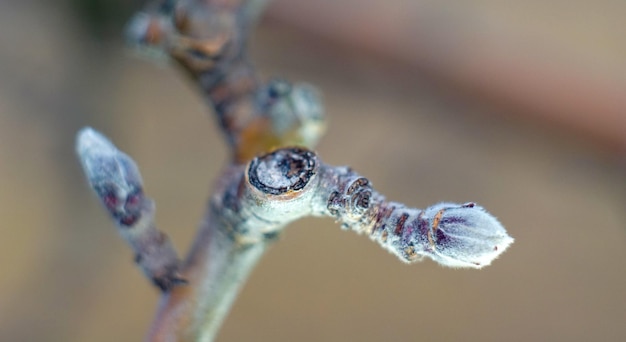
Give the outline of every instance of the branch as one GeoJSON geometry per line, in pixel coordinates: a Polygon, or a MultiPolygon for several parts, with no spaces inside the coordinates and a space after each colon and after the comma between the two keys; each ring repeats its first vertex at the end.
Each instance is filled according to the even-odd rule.
{"type": "Polygon", "coordinates": [[[247,57],[245,44],[261,0],[162,0],[136,16],[129,26],[129,39],[151,51],[160,51],[178,64],[197,85],[212,107],[232,149],[233,161],[219,177],[193,245],[185,261],[181,264],[166,236],[155,229],[153,202],[143,195],[141,178],[134,162],[100,134],[90,129],[80,131],[77,141],[77,151],[88,179],[107,210],[118,224],[121,234],[131,246],[143,271],[164,293],[146,341],[211,341],[215,337],[241,286],[263,253],[289,223],[306,216],[329,216],[340,222],[343,228],[365,234],[405,262],[412,262],[428,257],[445,266],[480,268],[489,264],[514,241],[495,218],[473,203],[461,205],[442,203],[423,210],[409,208],[399,203],[389,202],[371,187],[370,182],[347,167],[335,167],[323,164],[312,150],[325,130],[324,111],[317,91],[309,85],[274,79],[265,84],[259,82],[247,57]]]}
{"type": "Polygon", "coordinates": [[[142,51],[166,56],[182,68],[184,72],[198,87],[211,106],[220,126],[233,150],[235,161],[243,163],[255,156],[277,146],[301,145],[313,147],[325,129],[322,106],[317,92],[311,85],[297,84],[292,87],[287,81],[273,80],[264,85],[260,82],[248,57],[246,45],[252,26],[251,20],[255,18],[265,1],[259,0],[195,0],[180,1],[166,0],[156,5],[150,6],[131,20],[127,31],[128,39],[142,51]]]}
{"type": "Polygon", "coordinates": [[[383,196],[371,187],[371,182],[347,167],[332,167],[325,164],[322,171],[317,202],[313,204],[314,214],[330,216],[336,219],[344,229],[367,235],[384,248],[404,261],[409,263],[422,260],[425,256],[444,266],[463,268],[481,268],[488,265],[502,253],[514,241],[497,219],[475,203],[456,204],[452,203],[439,203],[423,210],[408,207],[400,203],[387,201],[383,196]]]}
{"type": "Polygon", "coordinates": [[[208,218],[203,227],[185,267],[190,286],[173,288],[171,293],[165,296],[149,337],[150,341],[209,341],[213,338],[239,287],[267,246],[289,223],[307,216],[327,216],[335,218],[344,228],[365,234],[405,262],[415,262],[427,257],[445,266],[456,267],[482,268],[498,257],[513,241],[499,222],[481,207],[473,203],[459,205],[448,203],[441,203],[423,210],[409,208],[399,203],[389,202],[372,188],[369,181],[348,168],[330,166],[321,162],[313,152],[302,148],[283,148],[254,159],[245,167],[235,166],[223,174],[227,180],[211,201],[208,218]]]}
{"type": "Polygon", "coordinates": [[[254,159],[248,164],[244,185],[238,187],[246,189],[239,200],[248,211],[234,213],[245,221],[243,232],[265,223],[267,233],[274,233],[273,227],[281,228],[294,220],[310,215],[333,217],[345,229],[368,235],[373,240],[405,262],[415,262],[427,257],[445,266],[458,267],[481,268],[488,265],[504,251],[513,241],[504,228],[495,218],[475,203],[458,204],[448,203],[437,204],[423,210],[410,208],[400,203],[386,201],[384,197],[372,188],[370,181],[347,167],[335,167],[322,163],[313,152],[300,148],[284,148],[254,159]]]}

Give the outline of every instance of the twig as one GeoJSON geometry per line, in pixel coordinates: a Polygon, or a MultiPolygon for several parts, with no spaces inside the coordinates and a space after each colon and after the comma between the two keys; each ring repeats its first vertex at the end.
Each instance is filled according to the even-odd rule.
{"type": "Polygon", "coordinates": [[[233,151],[233,160],[219,178],[193,245],[185,261],[180,265],[165,235],[153,227],[154,206],[143,195],[139,172],[132,159],[118,150],[103,136],[90,129],[80,131],[77,142],[77,150],[90,183],[130,244],[142,269],[163,292],[159,309],[148,334],[147,341],[212,341],[241,286],[265,250],[289,223],[306,216],[327,216],[335,218],[344,228],[365,234],[405,262],[414,262],[426,257],[447,266],[480,268],[489,264],[513,242],[499,222],[478,205],[441,203],[423,210],[409,208],[399,203],[389,202],[371,187],[370,181],[346,167],[335,167],[324,164],[312,150],[324,129],[323,109],[317,93],[311,86],[276,80],[260,85],[246,57],[244,45],[252,15],[244,5],[259,3],[221,0],[165,2],[153,6],[150,14],[139,14],[129,28],[134,41],[160,47],[190,75],[210,101],[233,151]]]}
{"type": "Polygon", "coordinates": [[[89,128],[85,128],[78,133],[76,150],[91,186],[95,191],[105,208],[117,224],[120,235],[126,240],[135,254],[135,260],[148,278],[163,291],[169,291],[173,286],[187,283],[178,272],[179,261],[176,252],[167,235],[157,230],[154,223],[155,207],[154,202],[144,195],[141,176],[135,163],[130,157],[120,151],[109,141],[99,133],[89,128]]]}

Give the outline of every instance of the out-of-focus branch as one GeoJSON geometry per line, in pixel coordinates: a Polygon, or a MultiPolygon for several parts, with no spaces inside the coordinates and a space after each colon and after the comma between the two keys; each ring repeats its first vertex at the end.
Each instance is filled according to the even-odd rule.
{"type": "Polygon", "coordinates": [[[224,1],[164,0],[156,5],[152,5],[135,16],[129,25],[128,36],[131,41],[139,46],[151,49],[159,49],[181,66],[190,77],[198,86],[211,105],[230,144],[236,147],[238,143],[238,137],[249,120],[258,114],[253,104],[255,91],[259,86],[253,68],[247,59],[245,45],[249,29],[245,21],[246,17],[243,13],[242,1],[224,1]]]}
{"type": "Polygon", "coordinates": [[[262,85],[258,79],[246,51],[246,44],[252,25],[250,21],[255,19],[264,4],[262,0],[237,1],[233,0],[199,1],[184,0],[176,1],[168,0],[167,5],[153,6],[135,16],[129,25],[128,34],[130,41],[145,49],[162,51],[179,65],[194,82],[209,102],[228,141],[233,148],[236,161],[243,162],[273,147],[303,143],[309,146],[317,142],[317,138],[311,139],[312,134],[318,137],[324,130],[321,105],[316,91],[307,85],[297,84],[292,87],[286,81],[274,80],[262,85]]]}

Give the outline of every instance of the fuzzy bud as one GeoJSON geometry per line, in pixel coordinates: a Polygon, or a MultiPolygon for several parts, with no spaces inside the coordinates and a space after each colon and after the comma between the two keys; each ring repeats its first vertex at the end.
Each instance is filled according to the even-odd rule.
{"type": "Polygon", "coordinates": [[[135,255],[135,261],[149,279],[163,291],[168,291],[174,286],[187,283],[179,273],[179,262],[175,249],[166,234],[157,230],[154,224],[155,203],[144,195],[142,187],[142,180],[136,164],[130,157],[116,148],[105,136],[90,128],[84,128],[77,134],[76,150],[89,183],[100,199],[103,205],[118,225],[120,235],[125,239],[132,249],[135,255]]]}
{"type": "Polygon", "coordinates": [[[84,128],[78,133],[76,148],[84,171],[90,184],[109,213],[120,226],[131,226],[140,218],[144,205],[148,205],[143,199],[142,180],[136,164],[129,156],[118,150],[105,136],[90,128],[84,128]]]}
{"type": "Polygon", "coordinates": [[[479,206],[473,203],[468,203],[461,205],[450,203],[440,203],[427,208],[417,221],[418,228],[416,232],[421,236],[416,237],[424,247],[424,255],[443,265],[453,267],[460,267],[481,268],[488,265],[502,253],[515,240],[507,234],[505,229],[496,218],[479,206]]]}

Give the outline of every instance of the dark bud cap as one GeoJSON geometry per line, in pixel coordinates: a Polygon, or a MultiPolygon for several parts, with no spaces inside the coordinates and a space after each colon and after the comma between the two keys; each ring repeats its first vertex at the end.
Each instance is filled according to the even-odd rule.
{"type": "Polygon", "coordinates": [[[290,148],[283,148],[253,159],[248,166],[247,175],[250,184],[263,193],[274,195],[282,195],[294,192],[298,192],[305,188],[316,173],[317,169],[317,159],[315,154],[307,149],[296,147],[290,148]]]}

